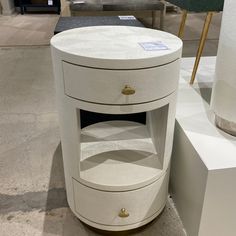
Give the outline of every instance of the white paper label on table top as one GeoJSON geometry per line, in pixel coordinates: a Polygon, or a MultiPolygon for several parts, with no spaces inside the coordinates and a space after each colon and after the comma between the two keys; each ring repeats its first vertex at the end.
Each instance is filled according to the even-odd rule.
{"type": "Polygon", "coordinates": [[[86,2],[82,0],[73,0],[71,1],[75,4],[84,4],[86,2]]]}
{"type": "Polygon", "coordinates": [[[124,16],[118,16],[120,20],[136,20],[136,18],[134,16],[130,15],[126,15],[124,16]]]}
{"type": "Polygon", "coordinates": [[[169,48],[164,43],[160,41],[155,41],[157,42],[139,42],[139,44],[144,50],[149,51],[155,51],[164,50],[168,50],[169,48]]]}

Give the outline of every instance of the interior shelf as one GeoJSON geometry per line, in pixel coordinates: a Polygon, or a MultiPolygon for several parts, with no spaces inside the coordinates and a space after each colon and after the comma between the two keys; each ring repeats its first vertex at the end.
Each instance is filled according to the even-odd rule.
{"type": "Polygon", "coordinates": [[[87,185],[91,187],[109,191],[124,191],[142,187],[161,177],[164,173],[162,170],[162,164],[157,154],[146,126],[137,122],[123,121],[109,121],[94,124],[82,129],[81,136],[81,151],[80,176],[83,182],[87,185]]]}

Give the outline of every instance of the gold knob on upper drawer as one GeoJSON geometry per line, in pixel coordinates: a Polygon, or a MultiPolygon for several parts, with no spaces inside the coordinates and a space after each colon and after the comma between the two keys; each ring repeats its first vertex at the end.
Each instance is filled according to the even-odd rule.
{"type": "Polygon", "coordinates": [[[129,214],[125,208],[123,208],[120,210],[119,217],[124,218],[129,216],[129,214]]]}
{"type": "Polygon", "coordinates": [[[122,90],[122,94],[127,95],[131,95],[135,93],[135,89],[131,88],[130,86],[126,85],[122,90]]]}

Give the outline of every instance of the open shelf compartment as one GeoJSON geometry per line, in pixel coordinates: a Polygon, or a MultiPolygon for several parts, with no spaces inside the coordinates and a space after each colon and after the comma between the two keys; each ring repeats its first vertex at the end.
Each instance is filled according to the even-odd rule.
{"type": "Polygon", "coordinates": [[[109,191],[125,191],[136,188],[139,188],[149,184],[161,177],[164,173],[162,170],[162,162],[157,153],[147,126],[136,122],[115,120],[97,123],[86,127],[81,130],[81,147],[80,178],[85,184],[91,187],[109,191]]]}

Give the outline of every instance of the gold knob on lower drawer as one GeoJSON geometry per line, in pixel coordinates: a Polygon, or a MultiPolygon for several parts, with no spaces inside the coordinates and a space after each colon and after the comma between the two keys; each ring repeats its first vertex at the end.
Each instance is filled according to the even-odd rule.
{"type": "Polygon", "coordinates": [[[120,210],[119,217],[124,218],[129,216],[129,213],[127,212],[125,208],[123,208],[120,210]]]}
{"type": "Polygon", "coordinates": [[[131,95],[135,93],[135,89],[131,88],[130,86],[126,85],[122,90],[122,94],[127,95],[131,95]]]}

